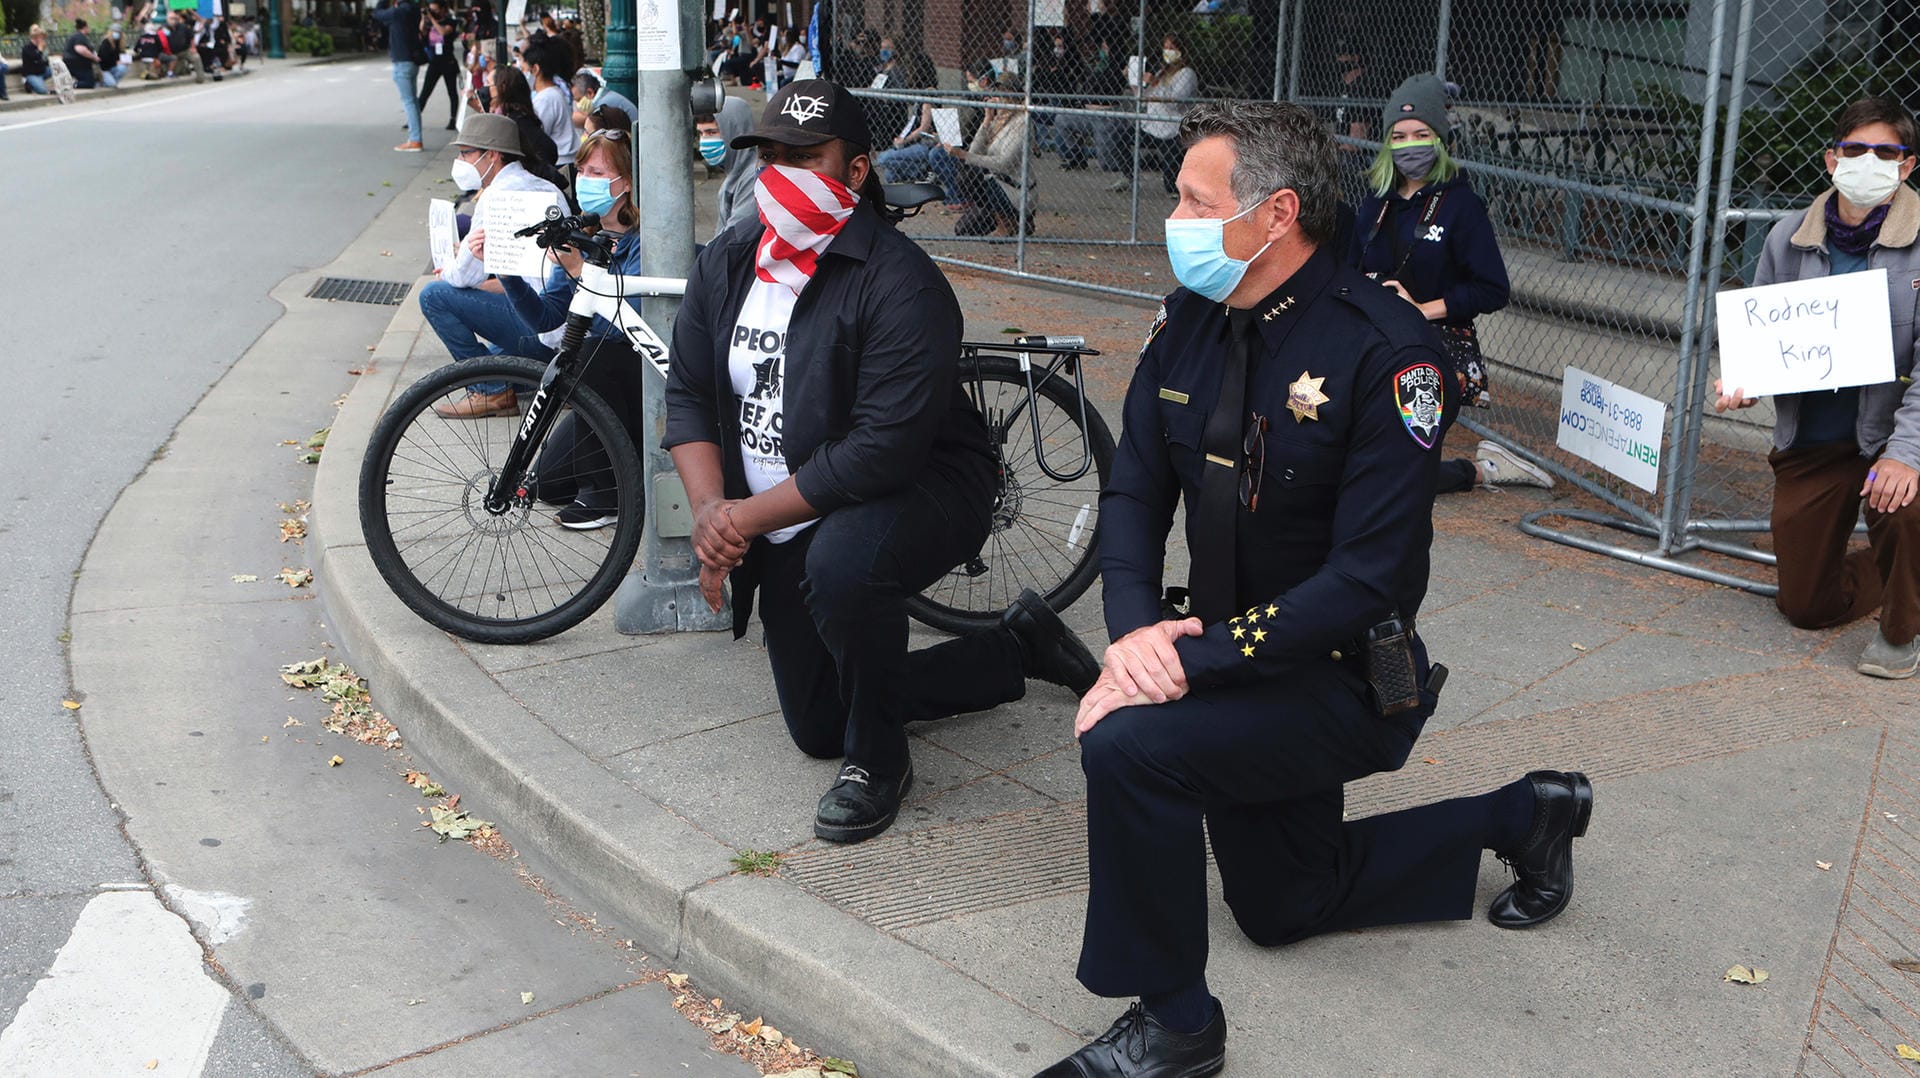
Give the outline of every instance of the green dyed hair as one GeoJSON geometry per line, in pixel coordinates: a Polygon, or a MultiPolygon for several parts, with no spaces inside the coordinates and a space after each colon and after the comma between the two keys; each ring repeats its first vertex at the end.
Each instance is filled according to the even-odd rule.
{"type": "MultiPolygon", "coordinates": [[[[1367,173],[1368,188],[1376,195],[1385,196],[1393,190],[1399,178],[1392,161],[1391,142],[1383,143],[1367,173]]],[[[1450,155],[1445,140],[1436,137],[1437,159],[1425,178],[1425,182],[1442,182],[1453,179],[1460,172],[1460,166],[1450,155]]]]}

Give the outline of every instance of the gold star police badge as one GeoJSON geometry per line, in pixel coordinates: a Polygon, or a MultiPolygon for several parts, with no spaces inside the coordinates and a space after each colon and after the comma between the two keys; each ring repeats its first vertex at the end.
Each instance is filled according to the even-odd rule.
{"type": "Polygon", "coordinates": [[[1309,419],[1318,420],[1317,408],[1331,399],[1320,390],[1326,377],[1312,377],[1309,372],[1303,371],[1301,377],[1289,387],[1288,409],[1293,413],[1297,423],[1309,419]]]}

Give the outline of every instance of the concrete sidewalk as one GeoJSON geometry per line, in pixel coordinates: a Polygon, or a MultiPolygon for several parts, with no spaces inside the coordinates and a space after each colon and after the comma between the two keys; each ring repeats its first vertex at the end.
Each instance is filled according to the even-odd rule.
{"type": "MultiPolygon", "coordinates": [[[[1579,890],[1570,911],[1542,930],[1506,933],[1480,921],[1336,934],[1271,952],[1245,942],[1214,891],[1212,981],[1232,1023],[1229,1074],[1535,1074],[1686,1074],[1903,1073],[1895,1045],[1920,1043],[1920,977],[1892,966],[1920,949],[1920,718],[1913,685],[1864,679],[1851,666],[1872,625],[1814,634],[1787,628],[1765,600],[1527,539],[1513,525],[1551,496],[1533,491],[1448,496],[1436,509],[1435,573],[1420,627],[1435,658],[1454,670],[1438,712],[1405,768],[1350,788],[1355,817],[1491,787],[1534,767],[1582,768],[1596,780],[1598,807],[1590,836],[1578,844],[1579,890]],[[1724,982],[1736,962],[1769,971],[1763,986],[1724,982]]],[[[401,309],[338,417],[319,470],[314,510],[318,571],[338,628],[385,713],[525,852],[546,860],[657,955],[690,972],[703,989],[874,1076],[1028,1076],[1103,1028],[1124,1005],[1087,996],[1072,979],[1086,888],[1083,792],[1067,692],[1036,683],[1021,703],[914,729],[918,783],[894,830],[870,843],[842,848],[811,839],[811,811],[837,765],[805,758],[787,741],[757,627],[738,644],[723,634],[621,637],[608,610],[557,639],[522,647],[475,646],[430,629],[401,606],[373,570],[358,531],[355,480],[368,433],[391,397],[447,357],[411,302],[401,309]],[[773,877],[731,875],[729,858],[745,848],[786,855],[773,877]]],[[[1110,355],[1096,362],[1090,389],[1112,418],[1150,310],[956,273],[970,338],[994,339],[1004,331],[1084,332],[1110,355]]],[[[1066,614],[1091,643],[1102,638],[1097,588],[1066,614]]],[[[1490,856],[1481,867],[1481,907],[1508,879],[1490,856]]],[[[1185,552],[1174,551],[1168,576],[1185,576],[1185,552]]]]}

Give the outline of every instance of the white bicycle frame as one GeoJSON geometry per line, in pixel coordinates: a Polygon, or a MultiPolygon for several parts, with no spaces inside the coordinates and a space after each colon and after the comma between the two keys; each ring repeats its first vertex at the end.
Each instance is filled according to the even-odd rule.
{"type": "Polygon", "coordinates": [[[627,338],[635,352],[642,357],[664,378],[669,370],[668,346],[632,304],[638,300],[654,297],[679,297],[685,295],[687,280],[679,278],[616,275],[601,267],[584,264],[569,309],[569,316],[600,317],[612,324],[627,338]]]}

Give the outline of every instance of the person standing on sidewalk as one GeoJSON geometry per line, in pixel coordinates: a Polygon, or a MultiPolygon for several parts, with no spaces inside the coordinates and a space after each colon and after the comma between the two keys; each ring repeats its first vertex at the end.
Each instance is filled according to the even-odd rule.
{"type": "MultiPolygon", "coordinates": [[[[1920,333],[1920,199],[1906,183],[1914,172],[1920,132],[1911,113],[1890,98],[1866,98],[1841,111],[1823,160],[1834,185],[1801,213],[1778,221],[1769,235],[1752,284],[1758,286],[1882,268],[1887,269],[1895,380],[1881,384],[1776,396],[1774,446],[1769,459],[1776,481],[1770,522],[1778,564],[1777,608],[1795,627],[1818,629],[1848,623],[1880,607],[1880,625],[1856,664],[1858,673],[1902,680],[1920,671],[1920,510],[1912,506],[1920,486],[1920,391],[1910,377],[1920,333]],[[1869,549],[1847,551],[1864,498],[1869,549]]],[[[1757,401],[1716,380],[1716,411],[1749,407],[1757,401]]]]}
{"type": "Polygon", "coordinates": [[[419,13],[412,0],[381,0],[381,6],[371,13],[385,28],[393,80],[401,98],[407,129],[407,140],[393,148],[400,152],[423,152],[422,129],[417,82],[417,58],[420,52],[418,37],[419,13]]]}
{"type": "MultiPolygon", "coordinates": [[[[1412,75],[1393,91],[1381,121],[1387,137],[1366,176],[1368,194],[1357,210],[1351,263],[1417,309],[1439,334],[1451,364],[1461,406],[1490,406],[1486,373],[1474,326],[1475,317],[1505,308],[1509,298],[1509,279],[1487,209],[1447,151],[1446,140],[1450,129],[1444,84],[1433,74],[1412,75]]],[[[1514,484],[1552,488],[1552,476],[1495,441],[1480,441],[1475,457],[1447,459],[1441,466],[1438,493],[1469,491],[1476,487],[1514,484]]]]}
{"type": "Polygon", "coordinates": [[[1518,873],[1487,914],[1498,927],[1523,928],[1554,918],[1571,898],[1571,841],[1586,829],[1592,788],[1581,774],[1537,771],[1492,792],[1351,822],[1343,814],[1343,784],[1403,765],[1446,680],[1413,629],[1428,577],[1439,438],[1453,415],[1443,357],[1416,312],[1327,249],[1335,234],[1338,178],[1334,140],[1311,111],[1289,102],[1201,104],[1181,122],[1180,201],[1165,230],[1178,289],[1153,327],[1125,398],[1122,441],[1101,504],[1101,563],[1110,645],[1099,680],[1083,697],[1075,722],[1086,780],[1091,887],[1077,977],[1098,996],[1141,998],[1102,1037],[1042,1072],[1043,1078],[1198,1078],[1223,1069],[1227,1020],[1206,985],[1208,838],[1236,921],[1254,943],[1271,947],[1336,930],[1470,916],[1482,849],[1496,850],[1518,873]],[[1193,568],[1187,589],[1161,589],[1174,508],[1183,501],[1193,568]]]}
{"type": "Polygon", "coordinates": [[[702,592],[717,611],[725,579],[733,583],[735,636],[742,636],[757,593],[772,673],[789,733],[800,750],[816,758],[844,757],[844,766],[817,806],[814,834],[830,842],[860,842],[887,830],[914,778],[905,724],[987,709],[1023,697],[1028,676],[1084,691],[1098,672],[1093,656],[1036,594],[1023,592],[996,627],[910,654],[905,600],[975,553],[988,535],[997,467],[985,422],[958,382],[961,313],[951,287],[926,254],[882,217],[883,197],[860,100],[828,80],[801,80],[771,96],[755,130],[731,141],[735,148],[756,148],[763,164],[754,189],[761,219],[731,227],[699,254],[674,325],[664,439],[690,497],[702,592]]]}

